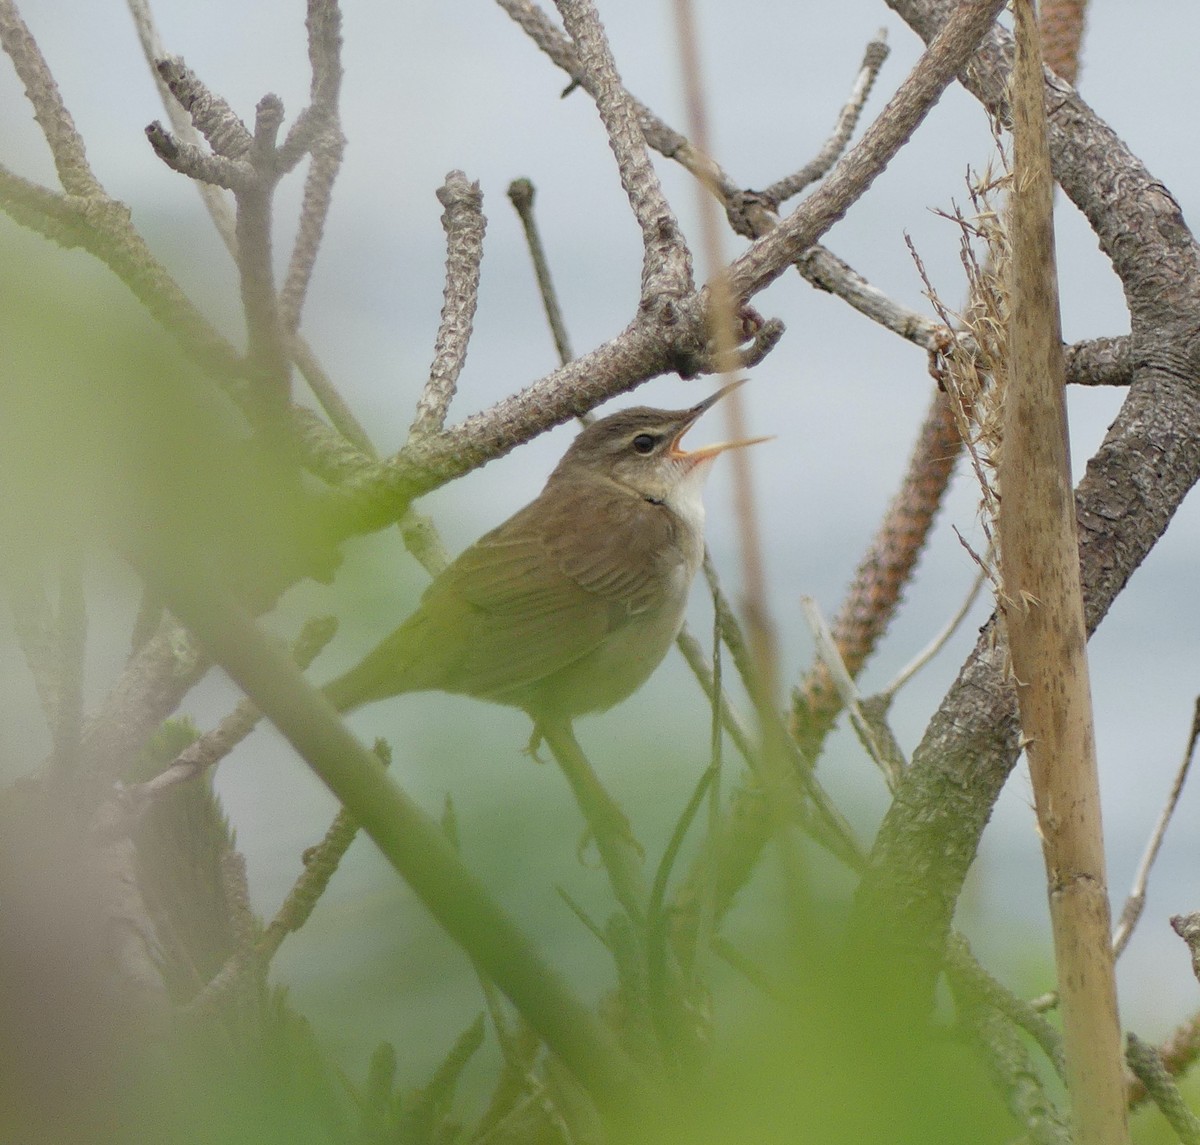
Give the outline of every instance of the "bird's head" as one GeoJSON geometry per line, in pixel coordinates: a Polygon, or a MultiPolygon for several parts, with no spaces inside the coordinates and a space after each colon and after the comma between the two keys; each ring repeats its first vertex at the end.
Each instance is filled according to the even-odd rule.
{"type": "Polygon", "coordinates": [[[641,406],[622,410],[594,422],[579,433],[555,470],[550,480],[599,476],[623,485],[645,498],[670,504],[680,499],[697,496],[713,460],[724,451],[768,440],[760,437],[718,443],[686,451],[680,445],[685,434],[707,410],[745,380],[728,384],[695,406],[681,410],[664,410],[641,406]]]}

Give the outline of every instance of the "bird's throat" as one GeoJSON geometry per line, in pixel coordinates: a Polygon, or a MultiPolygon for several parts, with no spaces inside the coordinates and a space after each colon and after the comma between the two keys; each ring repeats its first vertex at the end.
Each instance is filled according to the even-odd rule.
{"type": "Polygon", "coordinates": [[[661,498],[662,503],[679,517],[689,529],[698,534],[703,534],[705,519],[705,510],[702,497],[704,485],[712,465],[713,458],[707,458],[691,465],[689,469],[681,475],[680,479],[667,490],[661,498]]]}

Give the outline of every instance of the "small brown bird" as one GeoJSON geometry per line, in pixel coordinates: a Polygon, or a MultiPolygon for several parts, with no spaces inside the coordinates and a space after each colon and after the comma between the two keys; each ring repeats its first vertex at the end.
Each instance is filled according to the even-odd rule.
{"type": "Polygon", "coordinates": [[[536,722],[606,710],[639,688],[662,660],[682,625],[687,595],[702,558],[704,511],[700,492],[713,460],[722,451],[766,440],[761,437],[683,451],[679,441],[704,412],[740,383],[734,382],[688,410],[669,411],[637,406],[600,419],[580,432],[535,500],[467,549],[429,585],[416,611],[354,668],[325,687],[326,696],[341,711],[406,692],[432,690],[460,693],[525,709],[536,722]]]}

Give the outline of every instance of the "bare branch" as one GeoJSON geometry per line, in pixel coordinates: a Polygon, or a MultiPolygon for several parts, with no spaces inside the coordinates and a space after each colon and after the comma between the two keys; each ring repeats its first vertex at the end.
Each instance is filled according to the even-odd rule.
{"type": "MultiPolygon", "coordinates": [[[[0,168],[0,204],[14,219],[66,247],[82,247],[105,262],[157,319],[236,401],[245,403],[245,367],[239,355],[221,338],[152,255],[141,236],[131,225],[127,208],[100,193],[87,199],[56,194],[0,168]]],[[[330,466],[332,458],[338,455],[361,482],[373,480],[386,489],[395,475],[358,455],[352,458],[326,427],[306,420],[303,411],[293,410],[293,428],[307,464],[316,469],[330,466]]]]}
{"type": "Polygon", "coordinates": [[[258,102],[253,133],[249,132],[225,100],[211,92],[181,59],[169,58],[157,62],[160,75],[213,149],[213,160],[236,160],[237,166],[205,161],[194,145],[173,141],[157,122],[146,131],[157,153],[177,171],[208,181],[214,181],[233,190],[237,204],[236,255],[247,334],[246,366],[253,383],[247,413],[276,422],[287,405],[290,387],[290,356],[284,344],[272,258],[272,197],[280,175],[276,142],[283,118],[283,105],[276,95],[268,94],[258,102]]]}
{"type": "Polygon", "coordinates": [[[372,459],[376,457],[375,447],[365,429],[355,416],[321,363],[309,344],[299,332],[295,332],[286,338],[289,356],[301,373],[331,423],[338,433],[363,456],[372,459]]]}
{"type": "MultiPolygon", "coordinates": [[[[179,754],[173,762],[150,780],[123,788],[120,793],[119,802],[130,817],[140,816],[151,802],[178,785],[193,781],[222,760],[253,731],[263,716],[248,699],[242,699],[217,727],[199,737],[179,754]]],[[[337,627],[334,618],[319,618],[306,623],[291,650],[292,658],[301,669],[306,669],[333,637],[337,627]]]]}
{"type": "MultiPolygon", "coordinates": [[[[320,842],[306,851],[303,857],[304,870],[294,884],[272,920],[259,935],[250,935],[186,1006],[185,1011],[190,1014],[204,1013],[215,1007],[251,973],[264,974],[287,936],[297,931],[307,922],[358,832],[358,825],[343,808],[337,814],[320,842]]],[[[390,753],[380,740],[374,749],[386,767],[390,761],[390,753]]],[[[244,701],[257,714],[258,710],[244,701]]]]}
{"type": "MultiPolygon", "coordinates": [[[[172,93],[158,66],[158,62],[168,57],[155,24],[148,0],[126,0],[133,18],[144,57],[153,75],[176,138],[183,142],[197,147],[201,138],[192,121],[191,117],[172,93]]],[[[222,194],[220,188],[209,183],[199,182],[197,187],[207,210],[225,245],[236,259],[235,215],[228,198],[222,194]]]]}
{"type": "Polygon", "coordinates": [[[822,185],[789,216],[738,257],[730,267],[730,282],[735,299],[748,299],[781,275],[786,268],[847,212],[917,128],[934,103],[971,56],[1004,5],[1004,0],[967,0],[958,7],[880,115],[857,144],[836,166],[822,185]]]}
{"type": "Polygon", "coordinates": [[[818,288],[837,295],[865,316],[911,342],[930,352],[940,349],[948,336],[943,324],[896,302],[873,285],[837,256],[823,246],[815,245],[800,256],[796,263],[797,268],[807,281],[818,288]]]}
{"type": "MultiPolygon", "coordinates": [[[[333,185],[340,170],[345,144],[339,117],[339,97],[342,78],[341,50],[341,15],[336,0],[309,0],[306,23],[312,76],[310,105],[301,118],[307,126],[307,148],[312,158],[306,180],[297,235],[280,296],[281,321],[285,331],[293,333],[298,329],[302,307],[314,266],[330,205],[333,185]]],[[[288,145],[292,142],[291,135],[281,148],[280,161],[285,169],[289,169],[288,145]]]]}
{"type": "Polygon", "coordinates": [[[236,398],[244,386],[244,368],[238,354],[195,307],[152,254],[144,240],[131,225],[128,207],[104,196],[87,199],[61,195],[30,182],[0,167],[0,206],[18,222],[67,248],[81,247],[101,260],[123,281],[156,320],[170,332],[188,353],[236,398]]]}
{"type": "Polygon", "coordinates": [[[834,131],[815,157],[797,172],[773,183],[761,193],[764,200],[775,208],[824,176],[844,151],[857,125],[880,70],[890,52],[886,39],[886,28],[881,28],[874,39],[868,43],[860,70],[849,98],[839,114],[834,131]]]}
{"type": "Polygon", "coordinates": [[[419,450],[421,439],[441,431],[465,361],[476,308],[486,220],[482,212],[482,195],[478,183],[469,183],[462,171],[450,171],[436,196],[445,208],[441,219],[447,238],[447,254],[443,304],[430,375],[419,400],[410,432],[413,446],[419,450]]]}
{"type": "Polygon", "coordinates": [[[89,197],[102,194],[101,189],[87,161],[84,144],[62,99],[52,74],[34,39],[19,13],[13,0],[0,0],[0,44],[11,58],[50,150],[63,189],[71,196],[89,197]]]}
{"type": "Polygon", "coordinates": [[[642,232],[644,249],[641,298],[643,307],[658,306],[662,298],[681,297],[693,287],[690,254],[648,156],[636,109],[622,84],[603,29],[591,0],[556,0],[567,31],[576,45],[582,69],[591,75],[597,108],[606,128],[624,189],[642,232]]]}
{"type": "Polygon", "coordinates": [[[1128,386],[1133,380],[1134,364],[1129,336],[1083,340],[1064,349],[1067,380],[1068,384],[1128,386]]]}
{"type": "Polygon", "coordinates": [[[392,459],[392,477],[411,482],[411,496],[432,488],[509,451],[552,426],[587,412],[603,401],[633,389],[647,379],[670,370],[673,359],[669,336],[658,323],[636,323],[621,335],[557,369],[517,393],[422,443],[418,463],[402,452],[392,459]]]}
{"type": "Polygon", "coordinates": [[[157,156],[172,169],[201,183],[237,192],[253,189],[258,184],[258,177],[253,167],[245,159],[231,159],[205,150],[199,146],[173,137],[157,120],[145,128],[146,136],[157,156]]]}
{"type": "Polygon", "coordinates": [[[1200,1145],[1200,1121],[1187,1105],[1156,1049],[1138,1038],[1132,1033],[1127,1033],[1125,1060],[1155,1104],[1163,1114],[1183,1145],[1200,1145]]]}
{"type": "MultiPolygon", "coordinates": [[[[339,393],[310,346],[297,331],[293,331],[287,341],[289,354],[333,425],[345,438],[367,456],[374,457],[374,450],[369,437],[339,393]]],[[[128,0],[145,56],[156,79],[177,140],[197,147],[201,137],[190,116],[171,92],[158,67],[158,61],[167,58],[146,0],[128,0]]],[[[212,184],[200,181],[195,184],[228,251],[237,259],[236,215],[228,199],[212,184]]],[[[306,146],[316,146],[313,136],[320,138],[321,132],[306,133],[306,146]]],[[[285,165],[283,154],[292,138],[290,132],[280,154],[281,165],[285,165]]],[[[322,51],[320,74],[326,75],[325,55],[322,51]]],[[[286,280],[283,294],[289,297],[289,286],[286,280]]]]}
{"type": "MultiPolygon", "coordinates": [[[[761,194],[743,190],[713,159],[699,150],[633,96],[629,95],[648,145],[690,172],[721,201],[736,232],[753,239],[776,226],[779,219],[761,194]]],[[[941,337],[938,326],[925,316],[899,306],[870,285],[842,261],[820,246],[814,246],[797,260],[797,270],[814,285],[840,296],[872,319],[932,351],[941,337]]],[[[528,34],[537,46],[577,84],[595,96],[595,82],[582,71],[574,46],[530,0],[496,0],[505,11],[528,34]]]]}
{"type": "Polygon", "coordinates": [[[527,179],[518,179],[509,184],[508,195],[522,224],[547,318],[560,362],[564,364],[574,357],[550,274],[548,262],[533,210],[535,191],[533,184],[527,179]]]}
{"type": "Polygon", "coordinates": [[[272,223],[273,197],[278,175],[275,159],[277,134],[283,119],[283,105],[275,95],[267,94],[257,105],[253,146],[247,155],[258,176],[256,184],[236,190],[238,256],[237,261],[247,333],[247,360],[255,387],[256,405],[273,416],[280,412],[288,400],[290,385],[290,358],[284,347],[273,261],[272,223]]]}
{"type": "Polygon", "coordinates": [[[1170,923],[1173,929],[1187,944],[1191,957],[1194,976],[1200,981],[1200,911],[1185,915],[1172,916],[1170,923]]]}
{"type": "MultiPolygon", "coordinates": [[[[1171,1033],[1159,1048],[1159,1055],[1164,1067],[1171,1076],[1178,1077],[1186,1073],[1200,1056],[1200,1014],[1194,1014],[1171,1033]]],[[[1145,1101],[1147,1095],[1144,1085],[1139,1082],[1129,1087],[1129,1105],[1131,1109],[1145,1101]]],[[[1176,926],[1177,921],[1182,925],[1195,916],[1185,918],[1172,919],[1172,927],[1176,926]]],[[[1200,978],[1200,973],[1197,969],[1198,960],[1193,958],[1193,969],[1200,978]]]]}
{"type": "MultiPolygon", "coordinates": [[[[694,148],[684,136],[672,129],[627,91],[627,97],[637,117],[647,143],[666,157],[677,161],[705,184],[711,186],[722,199],[731,200],[740,193],[739,188],[712,159],[694,148]]],[[[580,86],[595,99],[598,92],[595,77],[582,67],[575,46],[531,0],[496,0],[499,5],[550,59],[570,77],[572,86],[580,86]]]]}
{"type": "Polygon", "coordinates": [[[1038,1011],[991,976],[976,959],[964,937],[959,932],[953,932],[947,944],[947,971],[957,991],[965,985],[983,998],[1000,1013],[1031,1036],[1036,1042],[1061,1079],[1065,1074],[1065,1063],[1061,1033],[1038,1011]]]}
{"type": "Polygon", "coordinates": [[[1073,1139],[1069,1127],[1047,1092],[1039,1072],[1025,1044],[1002,1014],[986,1003],[956,995],[964,1023],[973,1035],[973,1039],[1011,1113],[1025,1131],[1022,1140],[1034,1145],[1072,1145],[1073,1139]]]}
{"type": "MultiPolygon", "coordinates": [[[[1195,394],[1171,362],[1191,344],[1196,302],[1197,247],[1170,196],[1105,123],[1060,81],[1046,79],[1052,153],[1057,180],[1087,216],[1125,286],[1139,352],[1133,387],[1075,493],[1087,631],[1094,631],[1134,571],[1165,530],[1200,471],[1195,394]]],[[[953,910],[995,800],[1019,753],[1012,694],[1004,675],[1005,651],[990,623],[930,724],[905,779],[905,788],[886,816],[857,899],[851,930],[866,948],[881,942],[916,991],[926,994],[940,961],[953,910]]],[[[1012,38],[997,28],[965,74],[966,86],[994,112],[1003,114],[1012,38]]],[[[924,36],[929,39],[953,6],[949,3],[888,0],[924,36]]]]}
{"type": "Polygon", "coordinates": [[[248,158],[255,139],[240,118],[223,98],[209,90],[180,57],[168,57],[156,61],[157,73],[180,105],[188,114],[194,126],[204,137],[216,155],[237,160],[248,158]]]}
{"type": "Polygon", "coordinates": [[[155,635],[134,653],[124,671],[98,709],[84,724],[82,767],[94,774],[99,783],[110,785],[117,780],[159,725],[177,709],[184,696],[211,666],[194,644],[188,633],[170,616],[164,616],[155,635]]]}

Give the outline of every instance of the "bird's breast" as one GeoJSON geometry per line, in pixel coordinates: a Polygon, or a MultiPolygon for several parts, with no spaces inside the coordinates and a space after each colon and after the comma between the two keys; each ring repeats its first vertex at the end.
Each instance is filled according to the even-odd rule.
{"type": "Polygon", "coordinates": [[[664,658],[682,626],[688,594],[702,557],[702,541],[698,533],[686,528],[658,558],[657,591],[635,611],[616,604],[609,634],[590,652],[543,684],[545,698],[556,708],[574,715],[607,710],[640,688],[664,658]]]}

